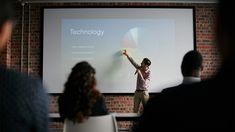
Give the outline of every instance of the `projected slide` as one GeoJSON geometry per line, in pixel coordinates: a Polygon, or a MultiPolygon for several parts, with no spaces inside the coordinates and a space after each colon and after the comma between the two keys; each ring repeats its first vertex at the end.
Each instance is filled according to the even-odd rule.
{"type": "MultiPolygon", "coordinates": [[[[73,66],[80,61],[87,61],[96,69],[97,87],[102,93],[133,93],[136,88],[136,81],[135,68],[130,63],[125,56],[121,55],[122,50],[126,49],[135,61],[140,64],[143,58],[147,57],[152,61],[152,65],[150,66],[151,74],[151,78],[149,92],[159,92],[164,88],[169,86],[178,85],[182,80],[180,69],[180,66],[183,55],[189,50],[193,49],[193,40],[192,27],[190,27],[191,39],[181,39],[186,36],[179,36],[179,31],[188,33],[188,29],[184,26],[179,30],[179,20],[170,17],[160,18],[129,18],[120,16],[116,18],[102,17],[91,17],[88,12],[87,18],[71,17],[63,16],[69,11],[77,11],[76,9],[70,10],[64,9],[65,13],[54,15],[52,16],[56,16],[55,20],[46,15],[49,20],[44,20],[49,23],[44,25],[44,45],[43,80],[50,93],[58,93],[62,92],[66,80],[73,66]],[[53,31],[53,35],[48,34],[53,31]],[[47,28],[54,28],[50,30],[47,28]]],[[[62,10],[54,9],[48,10],[48,14],[60,11],[62,10]]],[[[90,13],[96,13],[100,11],[97,8],[96,11],[89,10],[90,13]]],[[[102,12],[106,11],[111,13],[112,9],[104,9],[102,12]]],[[[80,9],[80,13],[85,10],[80,9]]]]}

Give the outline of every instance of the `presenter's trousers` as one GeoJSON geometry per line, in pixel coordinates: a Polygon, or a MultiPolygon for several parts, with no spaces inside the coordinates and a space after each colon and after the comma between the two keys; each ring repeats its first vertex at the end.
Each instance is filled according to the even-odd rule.
{"type": "Polygon", "coordinates": [[[140,104],[141,102],[143,107],[142,107],[143,109],[146,104],[149,98],[149,94],[148,91],[142,91],[136,90],[134,96],[134,113],[138,113],[139,111],[140,104]]]}

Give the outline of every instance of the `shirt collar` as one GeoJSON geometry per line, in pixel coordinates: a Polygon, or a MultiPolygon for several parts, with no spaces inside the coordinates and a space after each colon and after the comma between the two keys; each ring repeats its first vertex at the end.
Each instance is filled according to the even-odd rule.
{"type": "Polygon", "coordinates": [[[183,80],[182,84],[183,83],[184,84],[188,84],[192,83],[199,82],[201,81],[200,77],[184,77],[183,80]]]}

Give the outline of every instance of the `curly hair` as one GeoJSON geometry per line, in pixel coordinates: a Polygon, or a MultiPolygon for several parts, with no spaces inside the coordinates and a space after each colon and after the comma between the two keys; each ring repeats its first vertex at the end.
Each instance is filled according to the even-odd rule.
{"type": "Polygon", "coordinates": [[[96,102],[96,98],[101,95],[99,91],[94,88],[96,84],[95,73],[95,69],[87,62],[83,61],[78,63],[72,68],[72,72],[70,74],[66,83],[65,84],[65,88],[63,93],[59,98],[58,102],[59,106],[59,112],[61,116],[62,120],[66,118],[75,122],[83,122],[83,120],[88,118],[92,111],[92,108],[96,102]]]}

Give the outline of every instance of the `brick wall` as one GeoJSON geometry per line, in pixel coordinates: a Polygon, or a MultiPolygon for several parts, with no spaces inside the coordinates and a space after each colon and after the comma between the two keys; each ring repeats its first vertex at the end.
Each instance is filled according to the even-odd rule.
{"type": "MultiPolygon", "coordinates": [[[[36,76],[40,76],[41,68],[41,49],[42,45],[41,36],[42,31],[41,18],[41,7],[50,6],[111,6],[109,7],[116,6],[179,6],[184,7],[191,6],[195,7],[196,23],[196,47],[202,54],[205,60],[204,65],[204,70],[202,74],[202,78],[206,78],[210,77],[214,75],[220,63],[219,57],[216,47],[215,49],[216,41],[215,37],[216,27],[216,4],[209,4],[169,3],[72,3],[66,4],[60,3],[54,4],[56,3],[50,4],[45,3],[41,4],[30,4],[30,8],[27,4],[24,7],[25,13],[24,22],[23,41],[22,39],[22,29],[21,31],[22,23],[22,7],[19,5],[16,7],[18,19],[18,23],[15,27],[11,41],[8,43],[7,47],[2,54],[0,60],[9,67],[14,69],[21,70],[24,72],[28,72],[36,76]],[[29,19],[29,7],[30,9],[30,36],[28,31],[29,19]],[[21,48],[21,43],[23,42],[23,48],[21,48]],[[23,53],[22,59],[21,57],[21,53],[23,53]]],[[[110,112],[131,112],[133,108],[133,95],[105,95],[106,101],[107,106],[110,112]]],[[[57,101],[58,96],[52,94],[51,99],[50,112],[58,112],[58,108],[57,101]]],[[[61,123],[55,123],[50,124],[51,128],[61,128],[61,123]]],[[[122,123],[118,123],[120,127],[130,127],[131,123],[129,122],[122,123]]]]}

